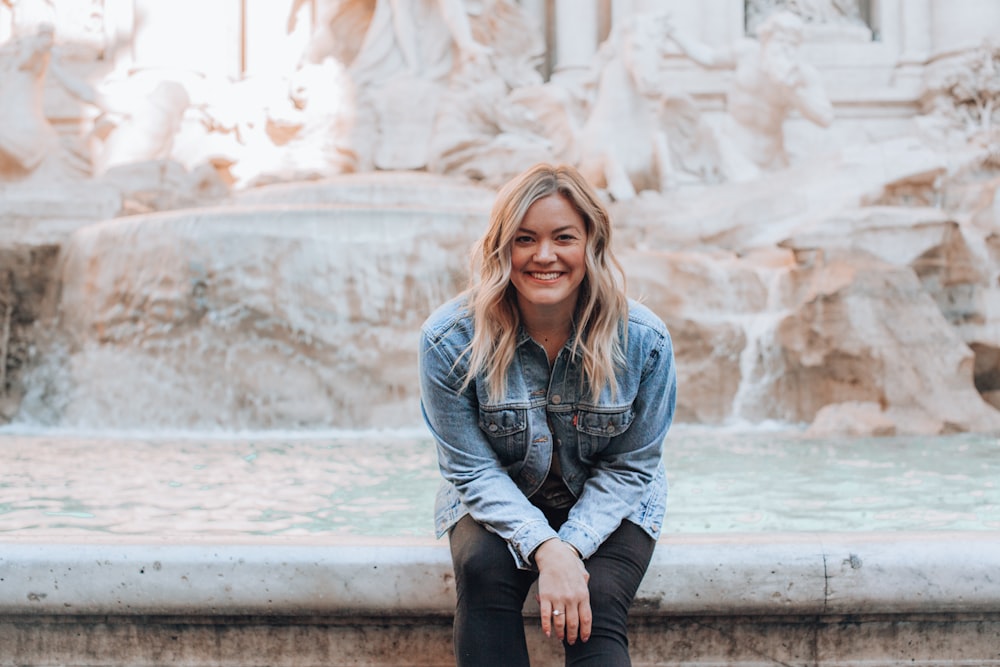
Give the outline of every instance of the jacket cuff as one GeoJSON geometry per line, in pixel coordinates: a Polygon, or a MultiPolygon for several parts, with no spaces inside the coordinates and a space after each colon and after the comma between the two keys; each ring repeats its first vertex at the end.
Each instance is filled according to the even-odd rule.
{"type": "Polygon", "coordinates": [[[519,569],[526,570],[535,570],[535,564],[532,556],[535,550],[544,542],[558,537],[557,533],[544,521],[532,521],[521,527],[508,541],[508,547],[519,569]]]}
{"type": "Polygon", "coordinates": [[[584,524],[578,522],[573,520],[567,520],[560,528],[558,532],[559,538],[573,546],[579,553],[581,558],[585,560],[595,553],[601,543],[600,536],[584,524]]]}

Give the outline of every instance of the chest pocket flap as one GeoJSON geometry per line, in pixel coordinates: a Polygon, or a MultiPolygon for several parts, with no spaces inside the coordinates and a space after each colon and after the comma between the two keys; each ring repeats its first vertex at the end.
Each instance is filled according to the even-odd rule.
{"type": "Polygon", "coordinates": [[[480,409],[479,418],[479,427],[486,435],[492,447],[497,453],[504,464],[509,465],[520,461],[525,457],[527,450],[526,438],[527,428],[527,409],[502,409],[488,410],[480,409]]]}
{"type": "Polygon", "coordinates": [[[487,435],[495,437],[506,436],[525,430],[526,426],[526,417],[525,410],[512,409],[484,410],[480,409],[479,426],[487,435]]]}
{"type": "Polygon", "coordinates": [[[578,431],[589,435],[603,437],[615,437],[625,432],[631,424],[635,414],[630,407],[623,410],[615,412],[596,412],[582,409],[577,412],[575,423],[578,431]]]}

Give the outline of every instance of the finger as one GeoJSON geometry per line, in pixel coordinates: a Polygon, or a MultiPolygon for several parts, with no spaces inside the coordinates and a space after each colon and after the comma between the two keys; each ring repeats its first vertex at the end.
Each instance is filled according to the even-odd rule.
{"type": "Polygon", "coordinates": [[[565,638],[566,622],[566,613],[565,609],[558,609],[553,610],[552,619],[556,637],[561,640],[565,638]],[[558,614],[554,613],[559,610],[558,614]]]}
{"type": "Polygon", "coordinates": [[[575,606],[567,610],[565,617],[565,641],[571,645],[575,643],[579,636],[580,622],[580,615],[578,610],[575,606]]]}
{"type": "Polygon", "coordinates": [[[588,600],[581,603],[579,607],[579,636],[582,642],[588,641],[591,635],[593,618],[591,607],[588,600]]]}
{"type": "Polygon", "coordinates": [[[551,614],[552,610],[552,604],[547,600],[542,600],[540,603],[541,628],[546,637],[551,637],[551,633],[552,627],[551,622],[552,618],[551,614]]]}

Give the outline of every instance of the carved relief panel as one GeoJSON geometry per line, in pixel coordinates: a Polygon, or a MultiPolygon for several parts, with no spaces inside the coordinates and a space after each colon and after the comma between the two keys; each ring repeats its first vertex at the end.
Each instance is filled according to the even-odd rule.
{"type": "Polygon", "coordinates": [[[786,11],[796,14],[806,23],[822,30],[840,32],[844,35],[867,35],[868,39],[872,39],[872,8],[873,0],[745,0],[745,19],[746,33],[751,36],[756,35],[757,26],[771,14],[777,11],[786,11]]]}

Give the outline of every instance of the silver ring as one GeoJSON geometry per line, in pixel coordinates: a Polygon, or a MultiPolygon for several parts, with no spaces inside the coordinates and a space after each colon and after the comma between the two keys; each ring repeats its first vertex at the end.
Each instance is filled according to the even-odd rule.
{"type": "Polygon", "coordinates": [[[558,616],[562,614],[563,612],[560,610],[553,610],[552,615],[554,616],[558,616]]]}

